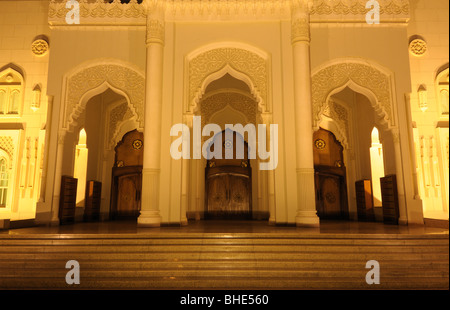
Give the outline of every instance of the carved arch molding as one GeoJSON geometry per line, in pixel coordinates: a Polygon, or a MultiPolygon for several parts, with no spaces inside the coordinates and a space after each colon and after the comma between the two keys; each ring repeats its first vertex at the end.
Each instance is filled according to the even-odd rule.
{"type": "Polygon", "coordinates": [[[376,97],[376,102],[371,101],[374,108],[379,117],[389,124],[389,127],[394,127],[395,123],[394,116],[393,97],[391,76],[368,64],[355,62],[347,62],[345,63],[340,63],[328,66],[315,73],[312,78],[312,86],[313,114],[314,126],[317,127],[321,117],[328,104],[329,95],[334,91],[352,82],[369,91],[376,97]]]}
{"type": "Polygon", "coordinates": [[[208,77],[218,72],[228,66],[234,70],[248,77],[253,85],[249,85],[252,93],[260,102],[264,111],[268,110],[268,65],[266,59],[255,53],[245,49],[230,47],[213,49],[200,54],[189,61],[188,67],[189,73],[189,101],[193,106],[197,106],[205,90],[205,82],[208,77]]]}
{"type": "Polygon", "coordinates": [[[144,127],[144,116],[145,90],[145,77],[138,72],[127,67],[115,64],[99,64],[84,69],[74,74],[67,79],[67,84],[65,102],[64,127],[67,128],[74,123],[85,108],[87,102],[82,98],[88,91],[93,90],[101,86],[106,82],[111,86],[125,93],[129,100],[131,110],[136,113],[140,127],[144,127]]]}

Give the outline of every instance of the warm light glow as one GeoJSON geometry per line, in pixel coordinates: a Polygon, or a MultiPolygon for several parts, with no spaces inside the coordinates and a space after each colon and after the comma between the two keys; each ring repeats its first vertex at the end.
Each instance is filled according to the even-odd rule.
{"type": "Polygon", "coordinates": [[[382,207],[382,200],[380,178],[385,177],[384,168],[384,162],[382,145],[380,142],[378,129],[375,127],[372,132],[372,147],[370,148],[370,152],[371,168],[373,193],[374,205],[376,207],[382,207]]]}
{"type": "Polygon", "coordinates": [[[77,206],[84,206],[86,185],[88,154],[87,144],[86,146],[87,136],[84,128],[80,130],[78,144],[76,147],[75,161],[74,170],[74,178],[78,179],[76,203],[77,206]]]}

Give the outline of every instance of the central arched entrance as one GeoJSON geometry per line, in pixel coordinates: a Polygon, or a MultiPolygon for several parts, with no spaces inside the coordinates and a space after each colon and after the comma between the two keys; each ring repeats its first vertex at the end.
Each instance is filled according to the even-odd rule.
{"type": "Polygon", "coordinates": [[[206,219],[220,219],[247,220],[252,218],[252,186],[251,165],[248,156],[248,145],[240,135],[236,132],[228,131],[228,136],[225,131],[213,138],[215,143],[212,148],[218,145],[222,145],[222,159],[212,159],[207,161],[207,166],[205,170],[206,186],[206,219]],[[244,158],[238,160],[237,149],[239,142],[244,148],[244,158]],[[232,159],[226,159],[226,152],[233,153],[232,159]],[[232,139],[228,139],[231,135],[232,139]]]}

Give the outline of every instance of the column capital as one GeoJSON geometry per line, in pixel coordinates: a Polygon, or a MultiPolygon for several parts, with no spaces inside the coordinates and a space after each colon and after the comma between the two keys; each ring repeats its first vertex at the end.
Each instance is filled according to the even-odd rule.
{"type": "Polygon", "coordinates": [[[303,42],[310,43],[310,11],[313,4],[312,0],[292,0],[291,5],[291,24],[292,36],[291,40],[293,45],[299,42],[303,42]]]}
{"type": "Polygon", "coordinates": [[[147,35],[146,40],[147,45],[153,44],[155,43],[164,45],[165,39],[165,6],[163,1],[159,0],[145,0],[143,4],[145,8],[147,15],[147,29],[146,31],[147,35]]]}
{"type": "Polygon", "coordinates": [[[64,144],[65,140],[65,135],[66,137],[67,131],[65,130],[59,130],[58,133],[58,140],[57,138],[58,144],[64,144]]]}

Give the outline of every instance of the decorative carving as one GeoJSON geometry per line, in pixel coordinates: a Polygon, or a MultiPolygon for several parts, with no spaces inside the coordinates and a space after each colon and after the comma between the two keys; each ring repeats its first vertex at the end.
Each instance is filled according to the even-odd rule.
{"type": "Polygon", "coordinates": [[[427,44],[424,40],[420,39],[416,39],[410,42],[409,49],[412,55],[417,56],[419,57],[424,55],[427,51],[427,44]]]}
{"type": "Polygon", "coordinates": [[[112,149],[115,145],[114,136],[115,138],[120,128],[120,123],[124,122],[123,121],[131,119],[134,116],[132,112],[128,107],[128,105],[125,101],[124,103],[117,106],[112,109],[109,115],[109,128],[108,134],[109,148],[112,149]]]}
{"type": "MultiPolygon", "coordinates": [[[[80,18],[98,18],[102,19],[109,18],[120,18],[124,17],[129,18],[146,18],[146,12],[144,7],[133,0],[127,4],[123,4],[118,0],[114,0],[113,2],[109,3],[102,0],[93,1],[79,0],[80,10],[80,18]]],[[[51,0],[50,2],[48,15],[50,19],[63,19],[69,11],[69,9],[65,7],[67,1],[63,0],[59,1],[51,0]]]]}
{"type": "Polygon", "coordinates": [[[253,93],[257,98],[259,94],[263,102],[267,104],[267,80],[268,72],[266,60],[253,52],[247,50],[236,48],[218,48],[202,53],[190,61],[189,66],[189,98],[191,103],[195,103],[203,94],[202,86],[206,78],[212,74],[219,71],[228,65],[237,71],[246,74],[251,80],[254,87],[253,93]]]}
{"type": "MultiPolygon", "coordinates": [[[[229,19],[244,18],[253,20],[270,18],[279,19],[285,19],[289,17],[292,1],[280,0],[179,0],[161,0],[157,3],[167,12],[167,16],[175,19],[192,18],[210,20],[212,16],[229,19]]],[[[133,0],[128,3],[122,3],[118,0],[109,3],[102,0],[79,0],[81,24],[88,20],[89,24],[100,24],[117,25],[117,19],[123,19],[123,24],[145,25],[147,7],[154,4],[150,3],[142,5],[133,0]]],[[[364,8],[367,0],[315,0],[306,2],[312,3],[310,11],[312,17],[321,21],[330,20],[339,20],[343,17],[349,17],[363,21],[369,9],[364,8]]],[[[401,18],[403,22],[409,17],[410,7],[408,0],[378,0],[380,5],[381,20],[401,18]]],[[[51,0],[48,13],[50,25],[66,25],[65,17],[69,10],[65,6],[67,0],[51,0]]]]}
{"type": "Polygon", "coordinates": [[[248,97],[244,95],[237,93],[228,92],[224,92],[213,95],[206,98],[202,101],[200,107],[202,118],[202,126],[205,126],[209,121],[212,115],[217,112],[223,110],[227,105],[238,111],[242,112],[247,118],[247,120],[256,124],[257,109],[257,105],[255,101],[248,97]]]}
{"type": "Polygon", "coordinates": [[[42,39],[38,39],[33,42],[31,46],[31,51],[37,56],[43,56],[48,53],[49,47],[48,42],[42,39]]]}
{"type": "Polygon", "coordinates": [[[314,143],[316,148],[319,150],[322,150],[326,148],[326,142],[322,139],[317,139],[314,143]]]}
{"type": "MultiPolygon", "coordinates": [[[[354,0],[350,1],[342,0],[316,0],[310,11],[311,15],[365,15],[370,9],[366,9],[367,0],[354,0]]],[[[380,3],[380,14],[391,15],[409,15],[410,8],[409,1],[405,0],[378,0],[380,3]]]]}
{"type": "Polygon", "coordinates": [[[0,149],[4,150],[8,155],[9,157],[9,162],[12,163],[12,159],[14,155],[14,143],[12,137],[8,136],[0,136],[0,149]]]}
{"type": "Polygon", "coordinates": [[[133,70],[123,66],[115,64],[102,64],[89,67],[75,74],[67,79],[66,105],[65,112],[65,121],[64,123],[66,128],[74,122],[85,108],[86,102],[82,102],[81,97],[88,91],[97,88],[106,82],[113,87],[121,90],[126,94],[138,117],[138,122],[142,128],[144,124],[144,118],[143,118],[145,95],[145,77],[133,70]]]}
{"type": "Polygon", "coordinates": [[[301,18],[303,19],[298,19],[292,22],[292,42],[293,44],[300,41],[305,41],[309,42],[310,40],[310,27],[309,20],[306,18],[301,18]]]}
{"type": "Polygon", "coordinates": [[[141,149],[143,145],[143,141],[139,139],[137,139],[133,141],[132,145],[133,149],[138,150],[140,150],[141,149]]]}
{"type": "Polygon", "coordinates": [[[150,20],[149,18],[147,25],[147,44],[154,43],[164,44],[165,36],[165,28],[164,23],[163,21],[155,20],[150,20]]]}
{"type": "Polygon", "coordinates": [[[380,117],[393,124],[394,123],[392,103],[391,83],[390,76],[367,64],[351,62],[352,63],[340,63],[326,67],[313,75],[312,80],[313,113],[315,127],[320,119],[320,114],[326,104],[328,96],[332,91],[341,87],[352,81],[358,85],[371,91],[376,96],[377,102],[377,110],[380,117]]]}
{"type": "Polygon", "coordinates": [[[330,99],[327,104],[323,109],[322,114],[334,120],[338,126],[340,131],[345,135],[345,141],[339,141],[342,143],[349,147],[347,148],[352,148],[350,136],[350,131],[349,126],[350,122],[350,118],[348,110],[343,106],[334,100],[330,99]]]}

